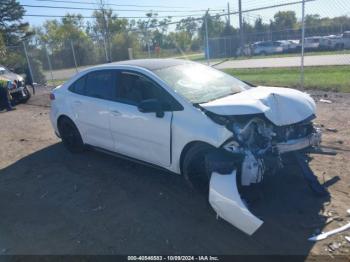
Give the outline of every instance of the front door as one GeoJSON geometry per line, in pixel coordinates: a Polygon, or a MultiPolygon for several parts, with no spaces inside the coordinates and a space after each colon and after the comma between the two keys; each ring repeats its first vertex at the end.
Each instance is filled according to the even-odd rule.
{"type": "Polygon", "coordinates": [[[143,113],[138,110],[138,105],[142,100],[149,99],[158,99],[159,92],[161,88],[151,80],[139,74],[131,72],[125,72],[121,71],[117,77],[117,101],[110,109],[110,127],[114,142],[115,151],[128,156],[161,166],[166,167],[170,165],[171,124],[172,112],[165,112],[163,117],[158,117],[153,113],[143,113]]]}

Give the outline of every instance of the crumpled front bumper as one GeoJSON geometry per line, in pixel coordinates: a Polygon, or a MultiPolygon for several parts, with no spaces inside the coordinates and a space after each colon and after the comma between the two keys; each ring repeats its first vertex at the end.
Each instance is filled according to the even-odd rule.
{"type": "MultiPolygon", "coordinates": [[[[252,235],[264,222],[251,213],[240,196],[237,185],[237,172],[235,168],[233,171],[227,172],[230,166],[226,164],[226,172],[222,167],[220,173],[216,172],[220,169],[215,169],[211,170],[211,175],[209,191],[209,202],[210,204],[217,214],[220,217],[247,234],[252,235]]],[[[276,144],[275,147],[278,151],[281,154],[289,152],[297,151],[311,147],[318,147],[321,142],[321,132],[319,129],[315,128],[314,132],[304,138],[289,140],[285,142],[276,144]]],[[[221,165],[225,167],[225,160],[221,165]]],[[[227,163],[231,162],[227,160],[227,163]]]]}
{"type": "Polygon", "coordinates": [[[23,92],[24,87],[16,87],[18,88],[9,89],[9,93],[11,94],[15,94],[19,93],[24,97],[26,97],[26,95],[24,91],[23,92]]]}
{"type": "Polygon", "coordinates": [[[216,172],[212,173],[210,181],[209,202],[212,207],[220,217],[247,234],[252,235],[263,223],[263,221],[253,215],[248,209],[242,200],[238,192],[236,174],[236,170],[234,170],[229,174],[220,174],[216,172]]]}
{"type": "Polygon", "coordinates": [[[275,146],[277,149],[280,154],[301,150],[309,147],[314,146],[318,147],[320,145],[321,141],[322,134],[320,129],[316,128],[315,127],[315,131],[309,135],[305,137],[297,139],[289,140],[285,142],[279,143],[275,146]]]}

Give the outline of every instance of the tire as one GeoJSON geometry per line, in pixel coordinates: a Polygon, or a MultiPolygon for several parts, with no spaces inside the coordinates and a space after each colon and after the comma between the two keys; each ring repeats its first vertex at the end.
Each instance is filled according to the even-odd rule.
{"type": "Polygon", "coordinates": [[[207,194],[209,191],[209,185],[210,175],[207,171],[205,167],[205,158],[206,154],[215,149],[214,147],[204,143],[198,143],[192,147],[187,151],[182,164],[182,171],[185,178],[194,189],[201,193],[207,194]]]}
{"type": "Polygon", "coordinates": [[[263,51],[261,52],[260,53],[261,56],[266,56],[268,54],[264,51],[263,51]]]}
{"type": "Polygon", "coordinates": [[[75,153],[80,153],[84,151],[86,149],[79,131],[75,125],[70,119],[66,118],[62,118],[59,122],[59,123],[58,127],[61,138],[64,145],[70,152],[75,153]]]}
{"type": "Polygon", "coordinates": [[[23,91],[26,95],[26,97],[21,99],[22,104],[23,103],[25,103],[31,98],[31,94],[27,87],[25,87],[24,86],[23,91]]]}

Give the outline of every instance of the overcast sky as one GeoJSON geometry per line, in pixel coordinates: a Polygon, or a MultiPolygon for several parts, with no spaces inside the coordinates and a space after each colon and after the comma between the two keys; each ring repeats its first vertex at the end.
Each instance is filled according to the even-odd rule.
{"type": "MultiPolygon", "coordinates": [[[[161,7],[142,7],[120,6],[109,6],[113,9],[120,10],[115,12],[120,16],[144,16],[148,10],[161,11],[165,12],[158,12],[159,16],[167,16],[171,15],[175,16],[190,15],[198,16],[205,13],[203,12],[208,8],[215,11],[209,12],[212,14],[219,12],[227,11],[227,0],[175,0],[171,1],[151,0],[105,0],[105,3],[123,5],[163,6],[161,7]],[[138,11],[129,11],[131,10],[140,10],[138,11]],[[130,10],[128,11],[120,11],[122,10],[130,10]]],[[[306,14],[319,14],[323,17],[331,17],[343,15],[350,15],[350,0],[316,0],[306,4],[306,14]]],[[[247,21],[252,23],[259,16],[266,22],[273,18],[274,13],[278,11],[292,10],[296,12],[298,18],[301,18],[301,4],[287,6],[274,8],[266,10],[244,13],[244,17],[247,21]]],[[[96,0],[72,0],[68,3],[49,2],[37,0],[18,0],[23,5],[35,5],[63,7],[96,8],[96,5],[72,3],[73,1],[87,3],[96,2],[96,0]]],[[[26,14],[45,15],[64,15],[69,12],[72,13],[79,13],[85,16],[91,16],[93,11],[89,10],[49,9],[51,8],[25,7],[27,11],[26,14]]],[[[280,4],[294,2],[299,0],[242,0],[242,10],[248,10],[254,8],[280,4]]],[[[51,18],[33,17],[26,17],[23,19],[33,25],[39,26],[46,20],[51,18]]],[[[233,12],[238,10],[238,0],[230,1],[230,10],[233,12]]],[[[238,23],[238,15],[231,15],[231,24],[236,27],[238,23]]],[[[174,17],[171,21],[176,21],[182,19],[179,17],[174,17]]]]}

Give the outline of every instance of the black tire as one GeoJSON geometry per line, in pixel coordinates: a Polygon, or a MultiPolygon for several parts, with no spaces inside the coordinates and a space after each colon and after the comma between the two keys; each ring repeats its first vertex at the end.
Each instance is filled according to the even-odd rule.
{"type": "Polygon", "coordinates": [[[21,101],[23,103],[25,103],[31,98],[31,94],[27,87],[25,87],[24,86],[23,91],[26,95],[26,97],[22,98],[21,101]]]}
{"type": "Polygon", "coordinates": [[[182,171],[185,178],[193,188],[199,192],[207,194],[209,191],[209,185],[210,175],[207,171],[205,166],[205,156],[211,151],[215,149],[214,147],[204,143],[198,143],[192,147],[187,151],[182,164],[182,171]]]}
{"type": "Polygon", "coordinates": [[[86,149],[79,131],[75,125],[70,119],[66,118],[61,118],[58,124],[58,127],[61,138],[64,145],[70,152],[75,153],[80,153],[84,151],[86,149]]]}

